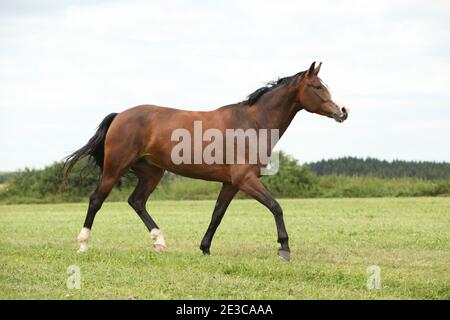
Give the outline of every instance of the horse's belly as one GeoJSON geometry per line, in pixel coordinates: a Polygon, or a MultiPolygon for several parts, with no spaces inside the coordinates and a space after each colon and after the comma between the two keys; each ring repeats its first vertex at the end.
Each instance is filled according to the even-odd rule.
{"type": "Polygon", "coordinates": [[[210,165],[204,164],[174,164],[170,159],[158,158],[150,155],[146,155],[142,158],[148,163],[155,166],[162,168],[179,175],[188,177],[193,178],[206,180],[213,181],[226,182],[230,182],[231,178],[229,174],[230,170],[228,165],[224,165],[214,164],[210,165]]]}

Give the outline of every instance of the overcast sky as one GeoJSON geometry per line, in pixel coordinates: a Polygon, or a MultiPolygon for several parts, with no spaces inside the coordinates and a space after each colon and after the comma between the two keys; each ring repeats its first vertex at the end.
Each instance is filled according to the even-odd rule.
{"type": "Polygon", "coordinates": [[[223,105],[240,101],[266,81],[293,74],[308,68],[313,61],[323,61],[320,77],[330,86],[334,99],[351,108],[349,119],[343,125],[321,116],[300,112],[278,146],[303,162],[343,156],[373,157],[389,159],[450,161],[450,1],[229,1],[2,1],[0,5],[0,172],[27,167],[40,168],[62,158],[85,143],[103,118],[111,112],[118,112],[139,104],[155,104],[194,110],[210,110],[223,105]]]}

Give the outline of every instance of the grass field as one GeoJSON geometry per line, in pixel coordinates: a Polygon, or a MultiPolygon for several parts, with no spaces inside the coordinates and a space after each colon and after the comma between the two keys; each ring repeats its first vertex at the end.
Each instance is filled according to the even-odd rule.
{"type": "Polygon", "coordinates": [[[202,255],[198,247],[209,220],[215,201],[155,201],[149,203],[150,212],[165,233],[168,251],[161,255],[152,252],[150,237],[141,221],[126,203],[106,203],[97,216],[92,233],[88,254],[77,254],[76,238],[84,220],[86,204],[40,205],[0,205],[0,299],[307,299],[450,299],[450,198],[379,198],[374,199],[317,199],[281,200],[290,237],[292,260],[289,264],[277,258],[276,230],[272,215],[262,206],[251,200],[235,200],[231,205],[213,241],[210,258],[202,255]],[[81,289],[66,289],[67,269],[70,265],[78,265],[81,271],[81,289]],[[381,267],[381,288],[370,290],[365,286],[368,278],[367,269],[371,264],[381,267]]]}

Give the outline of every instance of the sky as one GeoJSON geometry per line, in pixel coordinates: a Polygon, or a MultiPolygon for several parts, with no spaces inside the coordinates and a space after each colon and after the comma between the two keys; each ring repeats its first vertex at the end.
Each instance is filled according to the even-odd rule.
{"type": "Polygon", "coordinates": [[[300,111],[277,147],[305,162],[344,156],[371,157],[387,159],[450,161],[450,1],[259,1],[255,0],[189,1],[0,1],[0,171],[10,171],[26,167],[41,168],[56,161],[85,144],[105,115],[142,104],[153,104],[192,110],[209,110],[245,99],[247,95],[268,81],[307,69],[313,61],[323,61],[320,76],[331,89],[334,100],[350,108],[349,119],[340,125],[331,119],[300,111]]]}

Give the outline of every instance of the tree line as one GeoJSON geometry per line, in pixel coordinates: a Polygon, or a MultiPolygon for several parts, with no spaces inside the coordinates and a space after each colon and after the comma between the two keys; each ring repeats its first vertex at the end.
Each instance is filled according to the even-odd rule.
{"type": "Polygon", "coordinates": [[[440,179],[450,179],[450,163],[444,162],[414,161],[409,161],[395,160],[390,162],[385,160],[380,160],[373,158],[342,157],[337,159],[323,160],[316,162],[312,162],[308,164],[309,168],[315,173],[320,176],[329,175],[360,176],[370,176],[384,178],[397,178],[406,177],[435,180],[440,179]]]}

